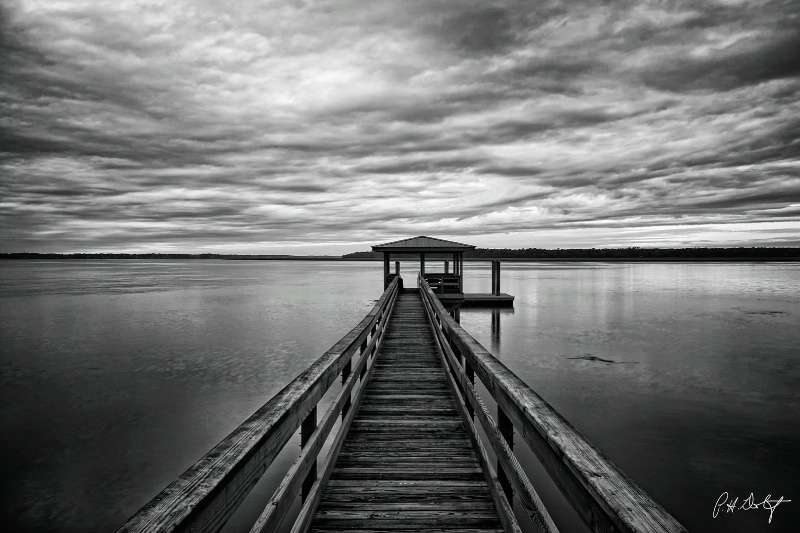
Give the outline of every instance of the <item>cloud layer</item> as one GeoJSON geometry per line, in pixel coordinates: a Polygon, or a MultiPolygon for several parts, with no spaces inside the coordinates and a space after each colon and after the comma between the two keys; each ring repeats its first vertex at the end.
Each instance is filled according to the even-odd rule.
{"type": "Polygon", "coordinates": [[[0,7],[0,243],[2,251],[163,251],[208,252],[351,251],[394,238],[422,234],[450,237],[484,246],[569,246],[800,245],[800,4],[780,1],[540,2],[238,1],[235,8],[212,0],[59,1],[15,0],[0,7]]]}

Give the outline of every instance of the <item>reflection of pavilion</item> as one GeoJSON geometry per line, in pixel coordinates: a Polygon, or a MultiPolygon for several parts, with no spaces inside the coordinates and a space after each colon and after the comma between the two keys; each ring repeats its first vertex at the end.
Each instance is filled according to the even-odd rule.
{"type": "Polygon", "coordinates": [[[390,273],[390,264],[391,256],[406,258],[420,256],[420,272],[442,303],[449,307],[474,306],[513,306],[514,297],[500,292],[500,261],[492,261],[492,294],[463,293],[463,255],[465,251],[475,250],[475,246],[424,236],[419,236],[372,246],[373,251],[382,252],[384,257],[384,287],[387,287],[394,277],[400,275],[399,261],[395,261],[395,273],[390,273]],[[427,272],[425,268],[426,259],[444,260],[444,272],[427,272]],[[453,267],[450,273],[450,259],[452,259],[453,267]]]}

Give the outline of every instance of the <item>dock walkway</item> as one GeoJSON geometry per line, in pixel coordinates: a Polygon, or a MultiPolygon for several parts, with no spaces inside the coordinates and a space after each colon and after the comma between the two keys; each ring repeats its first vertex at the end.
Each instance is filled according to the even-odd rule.
{"type": "Polygon", "coordinates": [[[332,473],[311,526],[311,531],[392,529],[400,527],[405,530],[458,528],[479,531],[502,531],[502,526],[484,475],[462,422],[455,400],[448,387],[430,324],[418,291],[399,294],[381,349],[376,357],[375,368],[332,473]]]}

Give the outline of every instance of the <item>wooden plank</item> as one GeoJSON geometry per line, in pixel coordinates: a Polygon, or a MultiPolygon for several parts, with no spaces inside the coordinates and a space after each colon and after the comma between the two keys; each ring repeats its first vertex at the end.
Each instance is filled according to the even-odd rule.
{"type": "Polygon", "coordinates": [[[449,439],[426,436],[427,437],[415,437],[412,435],[402,435],[403,438],[393,438],[391,435],[361,434],[358,439],[352,441],[347,444],[346,450],[363,449],[369,449],[377,451],[383,451],[389,449],[406,451],[420,449],[436,449],[440,448],[457,449],[469,449],[470,445],[469,441],[458,438],[453,438],[449,439]]]}
{"type": "MultiPolygon", "coordinates": [[[[466,501],[460,501],[442,497],[431,497],[423,501],[370,501],[369,512],[389,512],[406,511],[410,514],[422,511],[437,512],[442,510],[442,505],[446,506],[448,512],[459,511],[463,514],[477,512],[494,514],[494,502],[487,496],[483,498],[466,501]]],[[[365,500],[355,500],[347,501],[326,499],[325,503],[318,508],[319,513],[342,511],[365,511],[365,500]]]]}
{"type": "Polygon", "coordinates": [[[456,494],[462,494],[469,498],[485,496],[489,496],[489,489],[483,480],[472,481],[468,480],[392,480],[330,480],[326,488],[326,496],[337,497],[388,497],[416,499],[430,495],[449,493],[456,494]]]}
{"type": "Polygon", "coordinates": [[[335,489],[340,488],[346,488],[350,490],[354,487],[370,487],[376,490],[389,490],[396,488],[419,490],[437,490],[438,487],[459,488],[469,489],[480,487],[487,491],[489,490],[485,482],[481,481],[457,480],[418,480],[414,481],[402,480],[373,480],[367,483],[361,481],[345,480],[332,480],[328,483],[327,488],[335,489]]]}
{"type": "Polygon", "coordinates": [[[451,408],[439,407],[436,405],[426,408],[422,405],[403,408],[399,408],[394,405],[388,404],[379,404],[371,403],[368,409],[361,408],[362,420],[384,420],[398,418],[410,418],[415,420],[421,417],[428,418],[452,417],[457,414],[456,410],[451,408]]]}
{"type": "Polygon", "coordinates": [[[499,519],[495,510],[481,510],[467,511],[460,509],[410,511],[396,510],[387,511],[368,509],[360,510],[322,510],[317,513],[314,522],[314,527],[331,527],[396,529],[409,528],[415,525],[420,528],[441,527],[500,527],[499,519]]]}
{"type": "MultiPolygon", "coordinates": [[[[460,527],[455,529],[451,528],[444,529],[436,528],[424,528],[424,530],[416,529],[392,529],[392,533],[420,533],[421,530],[425,533],[504,533],[503,529],[485,528],[468,528],[460,527]]],[[[346,529],[314,528],[310,530],[313,533],[375,533],[384,533],[387,529],[346,529]]]]}
{"type": "MultiPolygon", "coordinates": [[[[421,529],[416,529],[400,528],[390,530],[394,533],[420,533],[422,530],[425,533],[504,533],[503,529],[493,528],[472,528],[462,527],[441,529],[443,528],[433,528],[428,527],[421,529]]],[[[326,533],[330,532],[343,533],[384,533],[387,529],[350,529],[314,528],[309,531],[316,533],[326,533]]]]}

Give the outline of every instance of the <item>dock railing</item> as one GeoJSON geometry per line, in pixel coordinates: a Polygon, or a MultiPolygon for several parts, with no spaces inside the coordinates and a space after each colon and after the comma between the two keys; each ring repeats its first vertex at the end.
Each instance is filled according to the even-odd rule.
{"type": "Polygon", "coordinates": [[[495,496],[506,531],[519,530],[519,522],[525,521],[534,531],[548,532],[555,531],[555,527],[513,452],[515,430],[534,453],[579,516],[592,532],[678,533],[687,531],[679,523],[597,449],[545,401],[463,329],[449,314],[421,275],[418,279],[421,294],[456,393],[483,467],[490,479],[490,488],[504,494],[495,496]],[[497,406],[497,417],[492,416],[474,387],[476,374],[497,406]],[[476,416],[497,458],[497,469],[492,466],[474,423],[476,416]],[[517,502],[519,513],[513,514],[513,502],[517,502]]]}
{"type": "Polygon", "coordinates": [[[117,532],[217,532],[227,522],[285,445],[300,427],[301,452],[252,528],[250,532],[274,532],[289,512],[298,495],[303,498],[303,505],[292,531],[305,531],[308,527],[361,398],[377,351],[383,339],[386,323],[392,312],[397,295],[399,278],[395,277],[373,308],[357,326],[209,452],[129,519],[117,532]],[[321,420],[317,423],[317,405],[340,374],[342,379],[342,388],[321,420]],[[334,437],[323,466],[318,470],[317,457],[341,414],[342,422],[334,437]]]}

